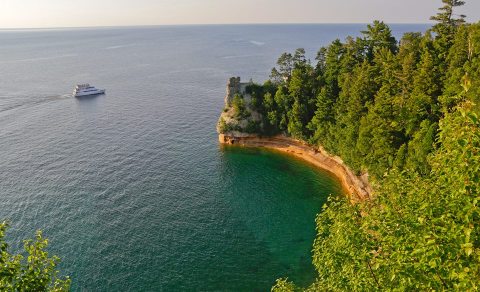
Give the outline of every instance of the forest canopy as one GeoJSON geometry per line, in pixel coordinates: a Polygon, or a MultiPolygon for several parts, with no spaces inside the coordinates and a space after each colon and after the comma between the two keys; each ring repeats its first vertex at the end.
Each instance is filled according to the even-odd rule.
{"type": "MultiPolygon", "coordinates": [[[[395,39],[389,26],[378,20],[366,27],[361,37],[336,40],[326,47],[320,49],[314,62],[307,60],[303,49],[281,55],[267,82],[254,90],[253,97],[258,101],[255,109],[263,115],[263,135],[283,134],[318,145],[339,156],[353,169],[359,173],[368,172],[374,183],[375,194],[373,199],[353,205],[346,199],[332,197],[317,218],[317,236],[313,248],[313,262],[317,271],[317,280],[305,290],[336,291],[405,290],[478,290],[480,286],[480,214],[478,204],[480,197],[480,121],[478,117],[480,96],[480,23],[465,23],[465,15],[457,15],[454,10],[465,2],[456,0],[442,0],[443,5],[432,19],[436,22],[428,31],[407,33],[399,40],[395,39]]],[[[274,287],[274,291],[290,291],[300,289],[286,279],[280,279],[274,287]]]]}

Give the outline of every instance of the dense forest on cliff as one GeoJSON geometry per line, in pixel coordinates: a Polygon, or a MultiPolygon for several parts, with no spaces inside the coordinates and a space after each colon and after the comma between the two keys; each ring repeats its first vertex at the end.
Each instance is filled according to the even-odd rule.
{"type": "MultiPolygon", "coordinates": [[[[443,0],[443,5],[436,16],[431,17],[437,22],[427,33],[406,33],[399,42],[393,37],[390,29],[385,23],[377,21],[367,27],[361,37],[338,40],[319,50],[314,63],[306,59],[304,49],[282,54],[267,83],[260,85],[251,85],[247,91],[252,97],[251,106],[264,117],[257,130],[266,135],[282,133],[318,145],[339,156],[357,172],[368,172],[375,183],[375,199],[353,205],[345,199],[331,199],[317,219],[317,237],[313,249],[313,261],[318,273],[317,281],[308,289],[350,291],[383,289],[418,290],[475,290],[480,289],[480,214],[478,206],[480,183],[480,122],[478,118],[480,95],[480,23],[472,24],[465,23],[464,16],[455,14],[455,8],[465,3],[457,0],[443,0]]],[[[286,280],[279,280],[274,290],[292,290],[296,286],[286,280]]]]}
{"type": "Polygon", "coordinates": [[[248,87],[253,99],[253,108],[263,114],[264,119],[261,131],[265,134],[283,133],[316,144],[320,144],[330,152],[341,156],[350,166],[358,171],[367,170],[375,177],[381,177],[389,168],[412,169],[421,174],[429,173],[427,157],[435,148],[435,140],[440,120],[445,114],[467,99],[476,102],[480,99],[480,24],[463,24],[463,18],[454,19],[452,9],[461,2],[448,0],[440,15],[433,17],[440,22],[426,33],[406,33],[399,42],[392,36],[390,28],[382,22],[376,21],[363,32],[363,37],[347,38],[345,42],[338,40],[319,50],[314,64],[305,58],[304,49],[298,49],[293,54],[285,53],[278,59],[278,66],[272,70],[271,79],[262,86],[256,85],[248,87]]]}

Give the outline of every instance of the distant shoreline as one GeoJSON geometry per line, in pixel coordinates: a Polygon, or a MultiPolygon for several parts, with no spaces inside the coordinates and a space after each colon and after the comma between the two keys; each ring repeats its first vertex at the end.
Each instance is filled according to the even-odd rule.
{"type": "Polygon", "coordinates": [[[333,174],[339,179],[343,188],[347,193],[351,201],[355,202],[367,200],[373,196],[372,188],[368,182],[368,175],[356,176],[343,162],[339,157],[332,156],[320,147],[318,149],[308,145],[305,143],[295,139],[280,135],[272,137],[263,137],[256,135],[237,135],[226,133],[228,134],[219,134],[219,141],[221,144],[236,145],[248,147],[262,147],[276,150],[291,154],[333,174]]]}

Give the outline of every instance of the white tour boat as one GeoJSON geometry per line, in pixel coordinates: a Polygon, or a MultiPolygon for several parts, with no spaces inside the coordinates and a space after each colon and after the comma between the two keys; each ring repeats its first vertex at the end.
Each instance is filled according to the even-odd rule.
{"type": "Polygon", "coordinates": [[[87,96],[104,94],[105,93],[105,89],[97,89],[93,86],[91,86],[88,84],[78,84],[80,85],[76,85],[74,89],[73,94],[74,97],[78,97],[87,96]]]}

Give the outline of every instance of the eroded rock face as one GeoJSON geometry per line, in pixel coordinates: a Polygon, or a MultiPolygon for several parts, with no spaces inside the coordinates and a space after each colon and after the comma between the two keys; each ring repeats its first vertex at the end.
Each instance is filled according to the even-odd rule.
{"type": "Polygon", "coordinates": [[[230,134],[219,134],[219,142],[223,144],[232,145],[237,145],[249,147],[263,147],[273,149],[291,154],[330,172],[339,179],[345,191],[353,203],[366,200],[372,197],[373,193],[372,189],[368,181],[368,175],[357,176],[344,163],[339,157],[333,156],[328,153],[321,147],[315,147],[308,145],[304,142],[280,135],[272,137],[259,137],[258,135],[244,134],[241,136],[230,134]]]}
{"type": "Polygon", "coordinates": [[[242,143],[246,140],[244,139],[258,138],[259,136],[255,134],[253,134],[237,132],[238,133],[219,134],[219,141],[221,144],[232,145],[238,144],[239,145],[245,145],[242,143]]]}
{"type": "Polygon", "coordinates": [[[232,136],[242,136],[242,133],[247,132],[250,123],[255,123],[261,126],[262,116],[252,108],[251,103],[252,97],[247,92],[247,87],[254,82],[250,81],[246,83],[241,81],[240,77],[232,77],[227,81],[226,94],[224,99],[225,105],[224,109],[220,116],[216,129],[219,134],[229,134],[232,136]],[[237,94],[241,96],[245,104],[247,115],[239,117],[232,106],[233,99],[237,94]]]}
{"type": "Polygon", "coordinates": [[[240,77],[231,77],[228,82],[227,84],[225,100],[225,107],[227,107],[231,106],[231,104],[236,93],[237,94],[242,94],[241,89],[241,81],[240,77]]]}

